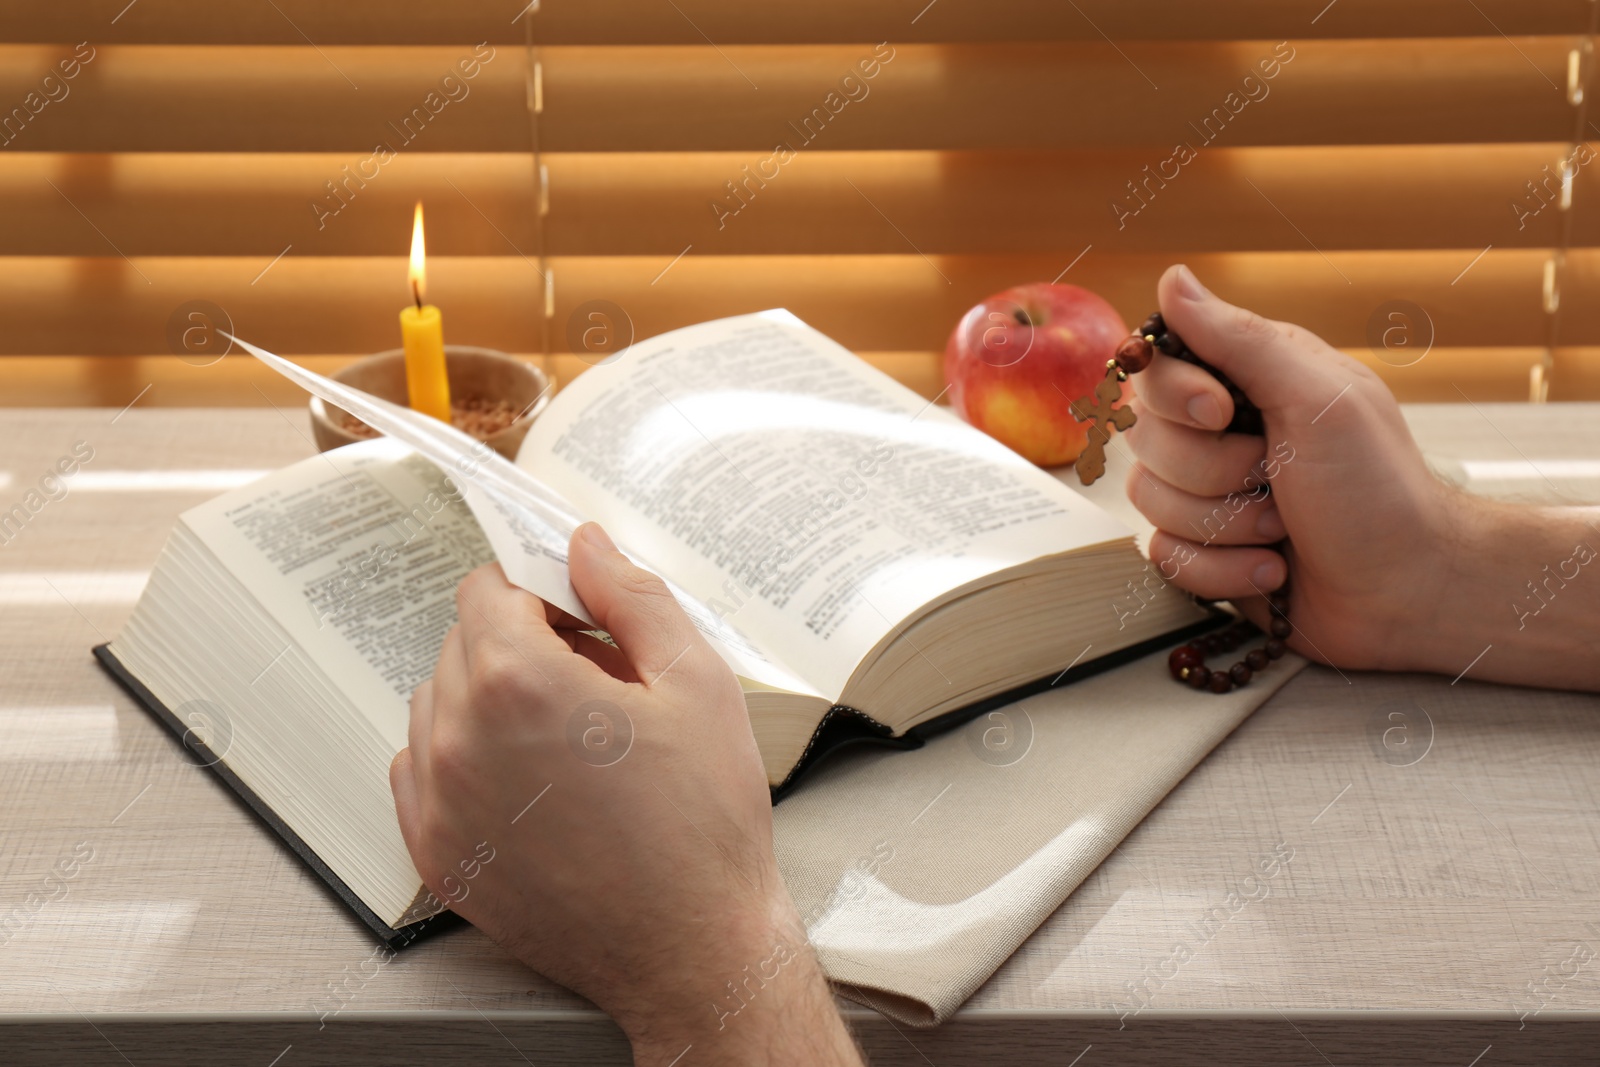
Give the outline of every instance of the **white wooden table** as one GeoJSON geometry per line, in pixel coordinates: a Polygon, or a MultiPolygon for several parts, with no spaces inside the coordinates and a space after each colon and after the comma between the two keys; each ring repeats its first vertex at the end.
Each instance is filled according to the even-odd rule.
{"type": "MultiPolygon", "coordinates": [[[[1423,1063],[1492,1065],[1594,1059],[1600,1033],[1600,697],[1311,668],[1286,687],[1183,783],[944,1029],[908,1032],[854,1006],[846,1009],[875,1064],[1046,1063],[1423,1063]],[[1294,854],[1268,892],[1218,923],[1205,917],[1275,845],[1294,854]]],[[[268,1066],[322,1063],[539,1064],[628,1062],[620,1032],[590,1005],[531,973],[470,928],[444,936],[375,966],[373,940],[246,810],[96,668],[88,648],[116,634],[177,513],[251,470],[274,469],[310,452],[304,410],[145,410],[0,410],[0,510],[10,509],[80,440],[95,451],[63,499],[49,500],[0,546],[0,1063],[268,1066]]],[[[1492,492],[1600,501],[1600,406],[1454,405],[1407,412],[1432,460],[1497,462],[1492,492]]],[[[1121,490],[1117,466],[1094,492],[1107,500],[1121,490]]]]}

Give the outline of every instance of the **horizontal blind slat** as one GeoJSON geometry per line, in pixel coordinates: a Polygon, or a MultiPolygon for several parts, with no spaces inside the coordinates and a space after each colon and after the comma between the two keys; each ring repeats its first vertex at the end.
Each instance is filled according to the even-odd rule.
{"type": "MultiPolygon", "coordinates": [[[[229,313],[238,334],[280,352],[359,352],[393,347],[404,294],[404,257],[289,257],[268,267],[264,259],[0,257],[0,354],[141,354],[165,350],[168,317],[187,300],[209,299],[229,313]]],[[[587,300],[609,300],[628,312],[638,338],[714,318],[783,305],[852,350],[940,350],[963,311],[984,297],[1018,283],[1051,278],[1063,270],[1062,259],[1033,256],[922,256],[878,256],[584,257],[557,257],[550,261],[556,279],[551,344],[558,351],[566,346],[566,324],[587,300]]],[[[1430,314],[1441,347],[1542,345],[1545,325],[1541,301],[1544,251],[1496,249],[1478,259],[1464,251],[1371,253],[1327,252],[1208,254],[1187,259],[1219,294],[1271,317],[1299,323],[1337,346],[1366,346],[1370,321],[1384,303],[1412,299],[1430,314]]],[[[516,351],[540,345],[543,288],[533,264],[516,257],[439,257],[429,264],[430,298],[442,308],[449,340],[516,351]]],[[[1089,253],[1062,278],[1100,291],[1131,322],[1144,316],[1169,255],[1089,253]]],[[[1563,342],[1600,344],[1600,273],[1600,251],[1572,254],[1563,342]]]]}
{"type": "Polygon", "coordinates": [[[1572,116],[1564,92],[1570,38],[1385,40],[1379,41],[1152,43],[1140,48],[1136,61],[1111,44],[899,45],[872,80],[845,81],[873,53],[865,47],[725,48],[721,64],[703,48],[544,48],[543,148],[550,151],[771,150],[775,144],[843,150],[1134,147],[1170,150],[1180,142],[1205,145],[1448,143],[1552,141],[1572,136],[1572,116]],[[1286,58],[1269,81],[1253,75],[1277,57],[1286,58]]]}
{"type": "MultiPolygon", "coordinates": [[[[556,47],[543,49],[542,147],[547,151],[772,151],[781,141],[794,150],[1138,148],[1171,152],[1178,142],[1216,146],[1556,141],[1571,136],[1572,117],[1564,92],[1569,37],[1381,41],[1153,43],[1139,49],[1139,66],[1111,44],[899,45],[867,80],[859,64],[874,62],[872,46],[556,47]],[[1285,57],[1271,80],[1244,80],[1275,57],[1285,57]]],[[[438,95],[443,78],[471,51],[456,47],[343,47],[103,46],[67,87],[68,95],[30,115],[21,106],[66,50],[48,46],[0,45],[0,118],[14,116],[8,151],[333,151],[371,153],[380,140],[400,151],[519,151],[529,147],[525,51],[501,46],[455,104],[438,95]],[[444,103],[430,116],[427,95],[444,103]]]]}
{"type": "Polygon", "coordinates": [[[100,45],[70,80],[60,77],[59,64],[73,56],[72,47],[0,44],[0,151],[346,151],[370,154],[381,141],[393,151],[525,151],[531,146],[525,49],[491,46],[480,53],[471,45],[402,48],[100,45]]]}
{"type": "MultiPolygon", "coordinates": [[[[754,4],[743,0],[589,0],[565,2],[545,2],[533,20],[539,41],[552,44],[648,43],[659,44],[835,43],[886,40],[922,41],[1097,40],[1102,33],[1118,40],[1356,37],[1533,35],[1583,32],[1590,12],[1586,0],[1427,0],[1341,0],[1332,6],[1325,0],[1163,0],[1133,4],[1123,0],[1077,0],[1072,4],[1042,4],[1035,0],[986,0],[982,5],[903,0],[865,6],[854,0],[809,0],[804,4],[754,4]]],[[[437,43],[441,41],[519,43],[526,31],[515,15],[523,5],[505,0],[389,0],[380,8],[313,0],[170,0],[128,6],[127,0],[90,0],[69,5],[13,4],[0,11],[0,40],[27,42],[76,42],[88,34],[111,43],[303,44],[307,37],[321,45],[437,43]]]]}
{"type": "MultiPolygon", "coordinates": [[[[1109,251],[1246,251],[1360,249],[1538,247],[1558,244],[1563,213],[1541,198],[1556,198],[1563,144],[1534,145],[1212,149],[1164,180],[1145,153],[1124,151],[1047,153],[815,152],[763,177],[743,153],[546,154],[552,206],[545,247],[553,255],[673,255],[692,243],[700,254],[879,254],[919,249],[930,254],[1073,253],[1090,243],[1109,251]]],[[[439,255],[533,254],[537,197],[532,159],[522,153],[406,154],[379,168],[357,170],[361,160],[342,154],[0,153],[0,255],[102,255],[109,240],[128,255],[322,255],[397,255],[408,246],[413,201],[425,201],[430,250],[439,255]]],[[[1576,246],[1600,245],[1600,213],[1578,211],[1573,239],[1576,246]]],[[[1577,175],[1579,202],[1600,195],[1600,171],[1584,166],[1577,175]]]]}
{"type": "MultiPolygon", "coordinates": [[[[657,280],[669,257],[577,257],[554,260],[558,328],[587,300],[608,299],[628,311],[641,338],[701,320],[783,305],[852,350],[942,349],[963,313],[981,299],[1017,284],[1053,279],[1089,287],[1107,299],[1133,325],[1150,312],[1159,275],[1174,261],[1170,255],[1091,252],[1066,271],[1067,256],[946,256],[684,257],[657,280]]],[[[1366,346],[1370,321],[1381,306],[1395,299],[1409,299],[1426,309],[1435,324],[1435,344],[1445,346],[1513,346],[1543,344],[1545,324],[1540,296],[1545,251],[1494,249],[1463,274],[1477,252],[1303,252],[1199,254],[1185,260],[1222,297],[1276,319],[1298,323],[1336,346],[1366,346]]],[[[1598,309],[1587,317],[1571,314],[1564,340],[1574,345],[1600,340],[1600,301],[1591,301],[1598,309]]],[[[1572,304],[1600,288],[1577,270],[1568,286],[1572,304]]],[[[1569,258],[1600,273],[1600,254],[1582,250],[1569,258]]],[[[551,344],[565,345],[564,329],[556,329],[551,344]]]]}
{"type": "Polygon", "coordinates": [[[0,200],[11,208],[0,219],[0,254],[105,255],[108,239],[128,255],[276,255],[290,245],[294,255],[394,255],[408,250],[414,202],[424,200],[429,252],[441,255],[502,255],[535,249],[536,184],[531,154],[508,153],[409,153],[367,168],[360,156],[338,153],[0,153],[0,200]]]}
{"type": "MultiPolygon", "coordinates": [[[[6,380],[5,402],[15,406],[72,406],[91,404],[121,409],[137,397],[141,406],[278,406],[293,419],[303,418],[304,392],[269,369],[237,352],[212,365],[199,369],[169,356],[7,356],[0,360],[6,380]]],[[[1543,357],[1541,348],[1434,348],[1422,362],[1399,369],[1377,360],[1367,348],[1346,351],[1373,368],[1402,402],[1459,401],[1463,393],[1473,402],[1526,400],[1529,370],[1543,357]]],[[[943,392],[942,357],[938,352],[861,352],[857,355],[931,400],[943,392]]],[[[1591,399],[1600,392],[1600,347],[1556,349],[1551,400],[1591,399]]],[[[591,366],[574,355],[525,356],[554,374],[558,389],[591,366]]],[[[355,356],[300,355],[295,361],[325,375],[354,360],[355,356]]]]}
{"type": "MultiPolygon", "coordinates": [[[[778,168],[762,167],[760,157],[741,154],[548,154],[552,211],[546,239],[551,254],[595,255],[675,254],[691,243],[698,254],[810,254],[922,252],[930,254],[1076,253],[1089,244],[1107,251],[1188,252],[1407,249],[1546,247],[1559,244],[1564,213],[1541,198],[1556,198],[1564,144],[1543,145],[1290,147],[1207,150],[1182,168],[1165,168],[1158,155],[1135,151],[1032,153],[814,152],[778,168]]],[[[1578,246],[1600,243],[1600,215],[1577,212],[1573,240],[1578,246]]],[[[1577,197],[1600,192],[1600,178],[1593,169],[1579,169],[1577,197]]]]}
{"type": "Polygon", "coordinates": [[[591,0],[585,3],[544,3],[534,25],[539,41],[555,44],[606,43],[615,41],[619,26],[626,26],[627,40],[642,43],[700,43],[708,37],[720,45],[758,42],[943,41],[1174,40],[1222,40],[1266,38],[1537,35],[1584,32],[1591,14],[1586,0],[1474,0],[1470,5],[1448,0],[1341,0],[1334,6],[1323,0],[1166,0],[1079,0],[1066,4],[1019,0],[986,0],[981,4],[937,3],[914,0],[862,6],[857,0],[813,0],[801,5],[762,5],[740,0],[673,0],[680,12],[651,0],[591,0]]]}

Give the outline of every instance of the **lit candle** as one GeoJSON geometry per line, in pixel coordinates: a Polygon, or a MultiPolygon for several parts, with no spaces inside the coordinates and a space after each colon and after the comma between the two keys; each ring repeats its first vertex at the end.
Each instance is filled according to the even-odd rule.
{"type": "Polygon", "coordinates": [[[442,335],[442,318],[438,308],[424,303],[425,285],[425,260],[422,203],[416,204],[408,276],[415,306],[405,307],[400,313],[409,401],[411,409],[450,423],[450,397],[442,335]]]}

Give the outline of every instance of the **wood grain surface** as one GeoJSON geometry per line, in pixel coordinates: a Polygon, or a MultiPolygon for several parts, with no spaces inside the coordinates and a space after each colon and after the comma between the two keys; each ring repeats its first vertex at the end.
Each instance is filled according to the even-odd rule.
{"type": "MultiPolygon", "coordinates": [[[[1312,667],[1289,684],[1193,773],[943,1029],[908,1032],[854,1006],[847,1008],[874,1063],[1148,1063],[1562,1063],[1595,1048],[1600,1022],[1600,697],[1410,675],[1380,676],[1312,667]],[[1228,894],[1273,849],[1293,853],[1262,897],[1229,911],[1228,894]]],[[[0,410],[0,512],[19,502],[80,441],[95,452],[62,499],[50,500],[0,547],[0,1057],[7,1063],[224,1063],[285,1067],[316,1063],[627,1063],[620,1032],[590,1005],[532,973],[469,928],[386,960],[366,932],[238,802],[96,668],[88,647],[116,635],[178,512],[219,491],[228,471],[272,470],[312,452],[304,409],[142,411],[130,409],[0,410]],[[158,473],[168,484],[139,487],[134,472],[158,473]]],[[[1431,462],[1459,474],[1461,460],[1502,462],[1473,487],[1505,497],[1600,502],[1600,405],[1458,405],[1407,409],[1431,462]]],[[[1120,489],[1119,453],[1095,495],[1109,501],[1120,489]]]]}

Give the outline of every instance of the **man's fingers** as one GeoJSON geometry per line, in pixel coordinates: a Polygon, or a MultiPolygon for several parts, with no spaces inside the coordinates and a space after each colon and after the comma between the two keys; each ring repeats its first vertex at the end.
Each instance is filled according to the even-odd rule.
{"type": "MultiPolygon", "coordinates": [[[[1273,321],[1219,299],[1204,288],[1185,265],[1171,267],[1159,281],[1158,294],[1163,318],[1195,354],[1231,378],[1264,412],[1298,412],[1332,394],[1350,377],[1342,365],[1347,359],[1304,330],[1273,321]]],[[[1164,411],[1174,402],[1186,410],[1189,397],[1162,397],[1164,411]]]]}
{"type": "Polygon", "coordinates": [[[595,628],[591,623],[579,619],[564,610],[545,602],[546,619],[572,651],[594,663],[612,677],[629,683],[639,681],[630,664],[619,648],[587,632],[595,628]]]}
{"type": "Polygon", "coordinates": [[[1233,405],[1227,391],[1215,377],[1200,367],[1177,359],[1156,358],[1146,371],[1134,378],[1135,390],[1143,409],[1167,420],[1202,430],[1222,431],[1233,418],[1233,405]]]}
{"type": "Polygon", "coordinates": [[[592,628],[590,624],[572,615],[564,610],[548,602],[542,601],[546,620],[554,630],[586,630],[592,628]]]}
{"type": "Polygon", "coordinates": [[[420,786],[426,790],[432,783],[432,739],[437,716],[436,695],[443,694],[447,707],[445,717],[449,717],[449,705],[459,705],[468,687],[468,669],[462,629],[459,623],[447,632],[437,661],[433,677],[419,686],[412,696],[408,738],[420,786]]]}
{"type": "Polygon", "coordinates": [[[408,748],[400,751],[393,759],[390,769],[391,788],[395,800],[398,823],[404,840],[415,866],[420,869],[424,866],[421,843],[421,796],[416,777],[412,751],[408,748]]]}
{"type": "Polygon", "coordinates": [[[573,645],[573,651],[594,663],[607,673],[618,680],[631,683],[640,681],[631,664],[621,649],[600,639],[589,633],[578,631],[569,631],[573,645]]]}
{"type": "Polygon", "coordinates": [[[1253,494],[1236,493],[1226,497],[1200,497],[1171,485],[1137,462],[1128,477],[1126,488],[1130,501],[1155,526],[1191,540],[1209,545],[1258,545],[1275,543],[1287,535],[1284,523],[1269,494],[1259,490],[1253,494]]]}
{"type": "Polygon", "coordinates": [[[1251,473],[1266,456],[1266,442],[1262,437],[1240,434],[1222,434],[1194,429],[1146,412],[1128,432],[1128,439],[1142,465],[1170,484],[1200,497],[1219,497],[1252,489],[1261,478],[1251,478],[1251,473]]]}
{"type": "Polygon", "coordinates": [[[1164,530],[1157,530],[1152,536],[1150,547],[1151,558],[1162,578],[1196,595],[1210,599],[1236,599],[1263,595],[1277,589],[1286,580],[1287,564],[1280,554],[1267,548],[1205,546],[1174,535],[1164,530]]]}
{"type": "Polygon", "coordinates": [[[598,524],[586,523],[574,533],[569,554],[569,568],[574,588],[599,625],[616,641],[638,680],[653,687],[676,673],[683,678],[693,674],[703,656],[713,655],[661,578],[634,565],[618,550],[598,524]]]}
{"type": "MultiPolygon", "coordinates": [[[[433,703],[434,679],[429,679],[418,686],[410,698],[410,711],[408,729],[408,738],[413,766],[421,765],[421,773],[426,774],[433,724],[433,703]]],[[[440,677],[437,668],[435,678],[440,677]]],[[[451,633],[457,632],[453,627],[451,633]]]]}
{"type": "Polygon", "coordinates": [[[498,563],[476,569],[463,579],[457,590],[458,614],[468,665],[476,664],[485,659],[500,660],[510,656],[521,662],[532,677],[547,683],[569,656],[570,647],[552,628],[547,620],[545,603],[534,595],[509,583],[498,563]]]}

